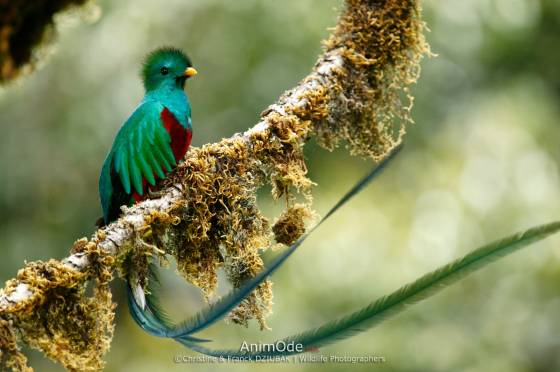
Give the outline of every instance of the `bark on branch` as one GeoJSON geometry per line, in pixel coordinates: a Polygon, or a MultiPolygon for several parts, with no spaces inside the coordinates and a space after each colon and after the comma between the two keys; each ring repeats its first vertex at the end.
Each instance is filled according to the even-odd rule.
{"type": "MultiPolygon", "coordinates": [[[[113,306],[108,286],[115,270],[122,276],[132,275],[144,286],[147,265],[151,257],[158,257],[163,264],[169,255],[176,259],[179,273],[210,297],[216,285],[216,270],[223,266],[234,287],[258,272],[263,265],[258,250],[276,244],[289,244],[305,232],[305,220],[312,216],[310,187],[314,184],[307,178],[302,147],[311,136],[330,150],[343,141],[352,153],[379,160],[401,142],[406,122],[410,122],[411,97],[407,88],[418,78],[420,58],[429,52],[422,33],[423,29],[418,3],[411,0],[346,0],[346,6],[310,75],[263,112],[260,121],[246,132],[190,151],[185,160],[161,186],[159,196],[123,210],[123,218],[95,232],[90,239],[83,238],[75,242],[70,256],[62,260],[29,263],[0,291],[0,340],[2,363],[15,369],[27,369],[25,358],[18,350],[18,341],[40,349],[49,357],[62,363],[66,368],[83,370],[103,368],[102,357],[109,347],[113,326],[113,306]],[[257,188],[270,183],[274,198],[286,197],[286,210],[271,224],[259,211],[256,201],[257,188]],[[94,282],[94,296],[85,296],[86,282],[94,282]],[[297,202],[297,194],[304,195],[304,202],[297,202]]],[[[243,324],[253,318],[266,328],[265,318],[271,306],[270,283],[264,283],[230,316],[233,321],[243,324]]]]}

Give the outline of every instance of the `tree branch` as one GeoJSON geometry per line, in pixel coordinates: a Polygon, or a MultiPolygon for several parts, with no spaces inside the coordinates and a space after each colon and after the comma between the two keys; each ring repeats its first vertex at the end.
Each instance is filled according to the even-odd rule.
{"type": "MultiPolygon", "coordinates": [[[[14,347],[17,337],[69,368],[82,369],[100,369],[103,365],[102,356],[109,346],[113,327],[113,307],[108,285],[115,270],[122,276],[133,276],[144,287],[149,257],[158,257],[163,264],[169,254],[175,258],[179,272],[190,282],[200,287],[207,298],[216,288],[216,270],[223,266],[234,287],[263,268],[258,249],[271,246],[275,237],[278,243],[289,244],[301,235],[305,219],[312,215],[310,189],[313,184],[306,176],[307,171],[302,151],[304,143],[313,136],[326,148],[333,149],[343,140],[351,152],[379,160],[401,142],[406,122],[410,122],[411,99],[407,88],[418,78],[420,58],[429,52],[423,36],[418,4],[410,0],[346,0],[346,7],[325,46],[325,50],[310,75],[263,112],[259,123],[245,132],[213,144],[191,149],[185,160],[160,186],[159,197],[124,208],[119,220],[95,232],[90,239],[82,238],[74,243],[70,256],[60,261],[30,262],[0,291],[0,319],[18,332],[1,332],[4,361],[9,366],[25,369],[25,358],[14,347]],[[286,208],[273,227],[259,210],[256,201],[257,189],[270,183],[274,198],[286,197],[286,208]],[[89,280],[95,284],[93,297],[86,297],[85,286],[89,280]],[[296,203],[298,194],[303,195],[306,202],[296,203]]],[[[270,282],[260,286],[231,316],[233,321],[244,324],[251,318],[257,319],[263,328],[271,305],[270,282]]]]}

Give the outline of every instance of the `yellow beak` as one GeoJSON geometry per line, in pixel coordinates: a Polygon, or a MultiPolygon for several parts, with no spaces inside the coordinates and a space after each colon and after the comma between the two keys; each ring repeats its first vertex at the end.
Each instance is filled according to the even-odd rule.
{"type": "Polygon", "coordinates": [[[188,77],[189,78],[197,74],[198,73],[196,69],[192,67],[188,67],[184,72],[184,76],[188,77]]]}

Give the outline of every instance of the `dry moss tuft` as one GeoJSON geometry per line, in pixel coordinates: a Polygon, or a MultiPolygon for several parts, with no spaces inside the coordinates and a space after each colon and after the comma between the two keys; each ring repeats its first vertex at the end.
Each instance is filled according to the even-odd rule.
{"type": "MultiPolygon", "coordinates": [[[[18,272],[16,278],[7,282],[5,292],[9,293],[16,289],[16,284],[27,284],[28,290],[39,295],[18,303],[18,307],[11,315],[18,313],[11,321],[13,327],[18,330],[22,341],[40,350],[47,356],[57,361],[70,370],[101,370],[104,365],[102,357],[109,348],[113,330],[114,309],[108,284],[112,278],[110,267],[114,259],[99,250],[95,244],[84,239],[75,242],[74,250],[84,252],[92,263],[90,272],[80,272],[56,260],[32,262],[18,272]],[[87,279],[92,275],[96,278],[92,284],[92,296],[87,296],[86,291],[87,279]]],[[[19,363],[17,368],[24,366],[23,361],[17,354],[13,354],[12,363],[19,363]]],[[[11,338],[3,332],[0,336],[3,343],[11,338]]]]}
{"type": "Polygon", "coordinates": [[[315,214],[311,212],[307,205],[301,204],[298,203],[287,209],[286,209],[273,225],[272,229],[274,233],[276,241],[281,244],[290,245],[305,233],[306,229],[306,221],[315,217],[315,214]]]}
{"type": "Polygon", "coordinates": [[[53,38],[54,30],[54,15],[73,6],[81,6],[89,0],[0,0],[0,82],[4,82],[15,78],[25,70],[32,70],[34,65],[38,62],[38,47],[47,43],[53,38]]]}
{"type": "Polygon", "coordinates": [[[45,355],[59,362],[65,367],[71,370],[88,371],[97,371],[104,367],[103,355],[109,349],[113,328],[113,308],[110,292],[106,289],[96,288],[92,297],[86,297],[84,293],[84,287],[75,287],[73,288],[56,288],[46,293],[46,300],[26,317],[21,318],[17,324],[18,328],[23,332],[22,340],[29,345],[43,351],[45,355]]]}
{"type": "Polygon", "coordinates": [[[0,318],[0,370],[14,370],[28,372],[33,370],[27,366],[27,358],[23,355],[19,349],[13,327],[9,321],[0,318]]]}
{"type": "Polygon", "coordinates": [[[337,85],[330,90],[329,109],[330,114],[327,119],[317,123],[316,128],[318,141],[328,149],[333,149],[342,140],[346,141],[351,153],[372,157],[375,161],[379,160],[400,143],[405,131],[405,123],[413,123],[410,115],[413,99],[410,93],[409,86],[417,81],[420,71],[419,61],[430,51],[423,35],[424,24],[420,17],[420,9],[417,1],[405,0],[347,0],[346,10],[341,16],[330,38],[324,43],[327,50],[335,52],[343,57],[345,66],[337,85]]]}

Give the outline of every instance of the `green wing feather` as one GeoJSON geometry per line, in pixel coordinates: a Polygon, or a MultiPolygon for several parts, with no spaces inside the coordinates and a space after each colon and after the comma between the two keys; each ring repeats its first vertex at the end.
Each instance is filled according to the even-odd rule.
{"type": "Polygon", "coordinates": [[[142,196],[144,192],[142,179],[146,180],[150,185],[155,185],[156,181],[155,175],[160,178],[165,178],[164,168],[168,173],[177,165],[171,148],[171,139],[161,121],[160,114],[164,107],[162,104],[152,101],[148,101],[141,104],[126,122],[118,133],[114,143],[113,150],[114,168],[118,175],[126,194],[131,194],[132,189],[142,196]]]}

